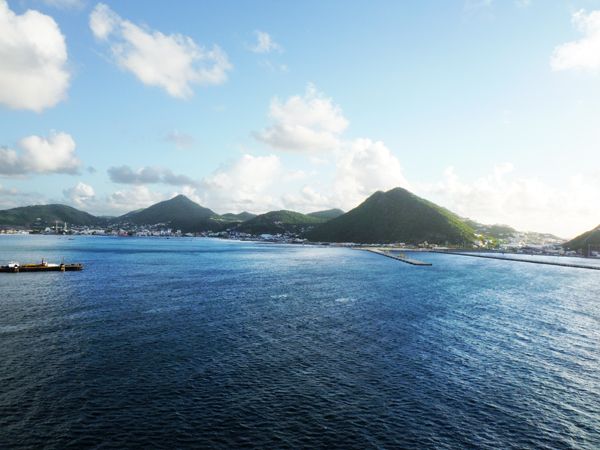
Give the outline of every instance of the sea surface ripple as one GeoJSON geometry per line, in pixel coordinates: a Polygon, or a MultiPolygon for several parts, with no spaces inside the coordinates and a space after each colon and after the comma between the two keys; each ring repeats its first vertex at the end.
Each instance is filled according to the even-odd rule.
{"type": "Polygon", "coordinates": [[[0,236],[0,262],[66,261],[85,265],[82,272],[0,274],[0,449],[177,449],[200,448],[223,449],[600,449],[600,273],[596,271],[429,253],[413,255],[434,265],[419,268],[370,253],[347,249],[231,242],[207,239],[112,238],[106,237],[0,236]]]}

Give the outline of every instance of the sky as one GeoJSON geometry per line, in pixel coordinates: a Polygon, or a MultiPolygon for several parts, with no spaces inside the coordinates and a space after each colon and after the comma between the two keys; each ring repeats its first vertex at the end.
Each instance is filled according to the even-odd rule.
{"type": "Polygon", "coordinates": [[[219,214],[286,209],[305,213],[333,208],[351,210],[376,191],[401,187],[461,215],[485,224],[505,223],[521,231],[548,232],[569,239],[600,224],[600,0],[315,1],[178,1],[0,0],[0,209],[59,202],[96,215],[120,215],[182,194],[219,214]]]}

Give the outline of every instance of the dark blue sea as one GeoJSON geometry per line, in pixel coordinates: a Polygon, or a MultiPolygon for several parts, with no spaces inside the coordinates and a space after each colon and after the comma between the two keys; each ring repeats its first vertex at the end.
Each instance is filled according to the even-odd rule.
{"type": "Polygon", "coordinates": [[[600,449],[600,271],[428,253],[406,255],[434,264],[429,267],[416,267],[367,252],[348,249],[232,242],[210,239],[111,238],[107,237],[1,236],[0,265],[14,259],[22,264],[41,261],[83,263],[82,272],[0,274],[0,449],[600,449]]]}

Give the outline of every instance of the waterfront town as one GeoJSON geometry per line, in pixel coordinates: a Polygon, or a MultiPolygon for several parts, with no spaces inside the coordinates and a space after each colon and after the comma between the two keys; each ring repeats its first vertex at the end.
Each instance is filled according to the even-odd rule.
{"type": "MultiPolygon", "coordinates": [[[[418,245],[409,245],[401,242],[384,244],[378,243],[317,243],[309,242],[303,237],[303,233],[313,227],[302,228],[298,233],[287,231],[277,234],[258,234],[254,235],[237,231],[233,228],[222,231],[207,231],[195,233],[184,233],[180,230],[170,229],[168,223],[160,223],[149,225],[138,225],[125,222],[110,223],[103,227],[94,228],[87,226],[70,226],[66,223],[57,221],[53,227],[47,226],[43,228],[5,227],[0,230],[0,234],[8,235],[13,234],[34,234],[76,236],[148,237],[161,238],[217,238],[234,240],[297,244],[328,245],[339,247],[376,246],[381,247],[389,247],[410,250],[444,250],[446,247],[426,242],[418,245]]],[[[506,233],[499,233],[498,238],[491,238],[483,234],[476,233],[472,243],[465,243],[463,248],[485,250],[500,250],[509,252],[548,255],[574,256],[578,252],[565,250],[561,245],[568,241],[549,234],[534,232],[517,232],[505,225],[493,225],[506,229],[506,233]]],[[[600,252],[592,251],[589,256],[600,257],[600,252]]]]}

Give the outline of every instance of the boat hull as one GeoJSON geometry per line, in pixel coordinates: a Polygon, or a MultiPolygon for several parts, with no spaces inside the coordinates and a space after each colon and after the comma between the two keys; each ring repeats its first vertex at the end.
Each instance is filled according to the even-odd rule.
{"type": "Polygon", "coordinates": [[[31,272],[35,272],[74,271],[82,270],[82,264],[66,264],[64,265],[49,266],[37,265],[28,265],[16,267],[8,267],[4,266],[0,267],[0,273],[8,273],[31,272]]]}

